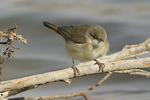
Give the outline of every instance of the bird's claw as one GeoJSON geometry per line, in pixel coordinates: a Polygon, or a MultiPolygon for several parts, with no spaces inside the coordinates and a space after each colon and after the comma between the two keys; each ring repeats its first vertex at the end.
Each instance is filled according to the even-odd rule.
{"type": "Polygon", "coordinates": [[[97,62],[93,64],[95,65],[96,63],[99,67],[98,73],[99,72],[102,70],[102,73],[105,66],[105,64],[98,61],[99,60],[94,59],[94,61],[97,62]]]}
{"type": "Polygon", "coordinates": [[[73,66],[70,68],[72,68],[74,72],[74,76],[77,77],[77,73],[79,76],[81,73],[77,67],[76,67],[74,63],[73,66]]]}

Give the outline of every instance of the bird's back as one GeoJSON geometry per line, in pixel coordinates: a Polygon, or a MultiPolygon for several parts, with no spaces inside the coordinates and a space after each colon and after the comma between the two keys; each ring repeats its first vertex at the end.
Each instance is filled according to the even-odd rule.
{"type": "Polygon", "coordinates": [[[87,29],[90,25],[87,24],[79,26],[72,25],[66,26],[60,26],[58,27],[48,22],[45,22],[44,20],[43,24],[44,26],[50,29],[56,33],[62,36],[66,41],[70,41],[80,44],[82,44],[86,42],[85,33],[87,29]]]}

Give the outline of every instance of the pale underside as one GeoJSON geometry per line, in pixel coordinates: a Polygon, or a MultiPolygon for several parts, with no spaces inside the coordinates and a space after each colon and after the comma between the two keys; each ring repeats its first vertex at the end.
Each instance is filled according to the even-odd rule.
{"type": "Polygon", "coordinates": [[[100,42],[98,45],[98,47],[95,47],[91,44],[95,41],[91,41],[90,38],[86,43],[82,44],[72,43],[74,42],[69,41],[65,43],[65,46],[66,52],[70,58],[71,57],[72,57],[76,60],[83,62],[93,60],[101,56],[102,56],[102,55],[107,53],[109,49],[109,44],[106,42],[100,42]]]}

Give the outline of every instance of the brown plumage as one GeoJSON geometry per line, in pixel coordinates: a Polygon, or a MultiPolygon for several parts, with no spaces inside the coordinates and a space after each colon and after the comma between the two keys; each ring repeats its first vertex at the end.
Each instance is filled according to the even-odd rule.
{"type": "MultiPolygon", "coordinates": [[[[86,24],[79,26],[72,25],[68,26],[60,26],[58,27],[48,22],[45,22],[44,20],[43,25],[46,27],[50,29],[59,35],[64,41],[65,48],[68,55],[69,56],[73,58],[82,62],[85,61],[95,60],[96,59],[104,54],[106,54],[109,49],[109,44],[107,40],[107,35],[105,31],[101,26],[95,25],[90,25],[86,24]]],[[[74,66],[74,70],[76,69],[74,66]]],[[[74,61],[73,62],[74,64],[74,61]]]]}

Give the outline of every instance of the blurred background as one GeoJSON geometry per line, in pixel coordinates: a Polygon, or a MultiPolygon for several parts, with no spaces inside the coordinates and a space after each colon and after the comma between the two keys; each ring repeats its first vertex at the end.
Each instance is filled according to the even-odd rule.
{"type": "MultiPolygon", "coordinates": [[[[62,40],[54,33],[48,29],[43,26],[42,22],[47,21],[59,26],[68,25],[79,25],[86,24],[99,25],[103,27],[107,32],[108,40],[110,44],[110,50],[107,55],[120,51],[125,45],[129,45],[141,43],[150,37],[150,0],[58,0],[1,0],[0,7],[0,31],[2,31],[13,26],[13,23],[17,23],[18,29],[16,33],[21,35],[27,40],[27,44],[19,43],[17,41],[12,44],[14,47],[18,47],[21,49],[15,51],[14,58],[5,59],[4,63],[2,65],[7,65],[7,67],[2,70],[2,74],[1,78],[5,81],[6,80],[19,78],[23,77],[62,69],[67,68],[72,66],[72,62],[70,58],[67,57],[64,48],[62,40]]],[[[150,89],[149,82],[150,84],[150,79],[140,76],[133,76],[126,74],[115,74],[115,73],[101,85],[87,94],[90,100],[135,100],[139,100],[146,99],[150,98],[150,89]]],[[[68,94],[84,90],[92,86],[105,76],[107,74],[99,74],[97,75],[92,75],[88,76],[80,77],[76,79],[72,79],[72,83],[69,85],[65,83],[61,82],[53,83],[47,85],[40,88],[27,91],[12,97],[31,96],[45,96],[59,94],[68,94]]],[[[84,97],[75,97],[68,100],[84,100],[84,97]]],[[[0,46],[1,51],[5,50],[7,46],[1,45],[0,46]]],[[[149,54],[141,56],[142,57],[150,56],[149,54]]],[[[56,99],[59,100],[66,100],[64,99],[56,99]]],[[[80,63],[76,61],[76,64],[80,63]]]]}

